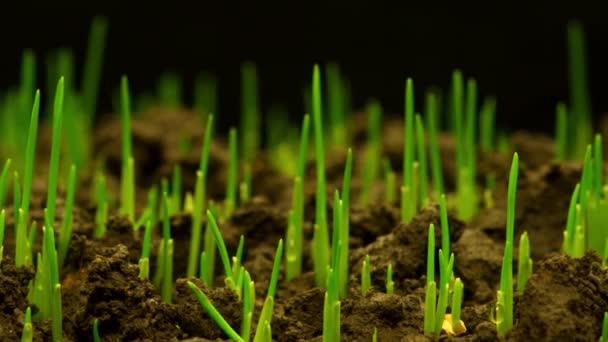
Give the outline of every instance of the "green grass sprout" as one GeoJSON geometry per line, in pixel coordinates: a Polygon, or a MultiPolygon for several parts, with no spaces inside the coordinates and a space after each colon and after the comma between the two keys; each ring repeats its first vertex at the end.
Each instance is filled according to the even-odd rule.
{"type": "Polygon", "coordinates": [[[149,262],[151,241],[152,229],[152,222],[149,218],[146,222],[145,229],[144,237],[142,245],[142,251],[141,256],[139,260],[139,277],[143,279],[149,279],[149,262]]]}
{"type": "Polygon", "coordinates": [[[105,17],[98,16],[93,19],[90,30],[86,55],[82,77],[82,106],[84,111],[88,116],[88,122],[92,123],[96,111],[99,88],[102,73],[104,49],[105,48],[107,29],[107,21],[105,17]]]}
{"type": "Polygon", "coordinates": [[[427,171],[426,146],[425,139],[424,128],[421,117],[418,113],[415,117],[415,128],[417,144],[417,156],[419,168],[419,187],[420,203],[422,209],[427,206],[429,202],[429,199],[427,187],[427,171]]]}
{"type": "Polygon", "coordinates": [[[27,224],[23,214],[23,210],[19,208],[17,216],[19,219],[15,221],[17,225],[16,230],[15,238],[16,242],[15,251],[15,265],[18,267],[23,265],[27,265],[32,263],[31,256],[31,246],[27,231],[27,224]]]}
{"type": "Polygon", "coordinates": [[[240,299],[241,293],[240,289],[237,286],[237,282],[235,276],[232,272],[232,268],[229,260],[228,252],[219,228],[217,224],[214,216],[211,210],[207,210],[207,217],[208,227],[213,235],[215,242],[219,251],[221,261],[224,268],[225,276],[225,283],[229,288],[233,289],[240,299]]]}
{"type": "Polygon", "coordinates": [[[350,231],[350,186],[352,171],[352,149],[349,147],[347,154],[343,179],[342,194],[341,204],[342,208],[340,223],[339,239],[342,243],[340,250],[338,269],[335,271],[339,273],[339,279],[340,297],[345,298],[348,291],[348,270],[350,231]]]}
{"type": "Polygon", "coordinates": [[[516,195],[518,172],[518,154],[514,153],[509,177],[507,199],[507,213],[506,236],[506,241],[501,271],[500,288],[497,295],[496,318],[496,324],[498,335],[502,336],[512,328],[513,324],[513,279],[512,260],[514,233],[515,209],[516,195]]]}
{"type": "Polygon", "coordinates": [[[188,281],[188,285],[195,295],[201,305],[209,315],[224,332],[227,336],[237,342],[244,342],[245,340],[241,338],[237,332],[230,326],[209,300],[205,294],[193,283],[190,281],[188,281]]]}
{"type": "Polygon", "coordinates": [[[173,241],[171,238],[171,229],[169,215],[169,202],[167,192],[163,192],[162,199],[162,215],[163,255],[164,262],[163,260],[161,291],[161,296],[164,302],[171,303],[171,297],[173,282],[173,257],[173,241]]]}
{"type": "Polygon", "coordinates": [[[72,228],[73,222],[72,212],[75,198],[76,178],[76,167],[73,163],[70,168],[70,172],[68,178],[67,194],[64,211],[63,219],[61,227],[59,245],[59,251],[58,255],[59,259],[59,266],[62,267],[65,261],[72,235],[72,228]]]}
{"type": "Polygon", "coordinates": [[[361,293],[365,296],[371,286],[370,260],[369,255],[366,255],[366,256],[362,264],[361,277],[361,293]]]}
{"type": "Polygon", "coordinates": [[[101,342],[101,339],[99,333],[98,323],[98,319],[96,317],[93,322],[93,341],[96,342],[101,342]]]}
{"type": "Polygon", "coordinates": [[[429,138],[429,150],[431,166],[432,179],[434,194],[438,196],[443,193],[443,189],[444,187],[440,152],[438,140],[439,123],[438,120],[438,105],[437,96],[432,92],[428,92],[425,101],[425,107],[427,119],[427,123],[429,138]]]}
{"type": "Polygon", "coordinates": [[[394,287],[393,276],[392,265],[390,262],[387,267],[386,280],[386,292],[389,296],[390,295],[394,294],[394,287]]]}
{"type": "Polygon", "coordinates": [[[252,176],[251,165],[246,161],[243,166],[243,181],[239,185],[239,198],[241,203],[248,202],[251,196],[252,190],[252,176]]]}
{"type": "MultiPolygon", "coordinates": [[[[450,242],[449,223],[448,219],[446,198],[445,194],[441,194],[439,201],[440,216],[441,232],[441,248],[444,252],[446,256],[450,255],[450,242]]],[[[447,260],[443,261],[447,263],[447,260]]]]}
{"type": "Polygon", "coordinates": [[[246,161],[251,162],[259,150],[260,140],[259,134],[260,128],[261,116],[258,99],[258,82],[256,66],[250,62],[245,62],[241,68],[241,117],[239,130],[242,137],[241,143],[242,145],[241,149],[243,157],[246,161]]]}
{"type": "Polygon", "coordinates": [[[5,229],[5,217],[6,219],[5,213],[5,209],[1,209],[3,210],[0,210],[0,265],[1,263],[3,258],[4,250],[4,245],[3,245],[5,229]]]}
{"type": "Polygon", "coordinates": [[[179,107],[182,103],[182,83],[180,77],[176,73],[172,72],[164,72],[160,77],[158,81],[158,95],[159,101],[161,105],[168,106],[174,108],[179,107]]]}
{"type": "Polygon", "coordinates": [[[426,285],[425,293],[424,316],[424,335],[434,335],[436,323],[435,325],[436,316],[435,318],[436,306],[436,283],[434,279],[435,269],[435,239],[434,226],[431,222],[428,229],[427,258],[426,285]]]}
{"type": "Polygon", "coordinates": [[[236,206],[237,194],[238,163],[237,142],[237,133],[236,128],[230,128],[229,135],[229,155],[228,174],[227,181],[226,196],[224,206],[224,216],[225,218],[229,217],[236,206]]]}
{"type": "Polygon", "coordinates": [[[524,292],[525,285],[530,277],[533,271],[533,263],[530,257],[530,246],[527,232],[525,232],[520,236],[519,249],[518,267],[517,282],[517,292],[522,293],[524,292]]]}
{"type": "Polygon", "coordinates": [[[171,212],[176,214],[182,211],[182,194],[181,167],[175,164],[173,173],[171,191],[171,212]]]}
{"type": "Polygon", "coordinates": [[[108,204],[105,178],[103,173],[99,172],[96,176],[96,186],[97,191],[96,198],[96,203],[95,226],[94,237],[97,238],[101,237],[105,235],[107,218],[108,214],[108,204]]]}
{"type": "Polygon", "coordinates": [[[33,340],[33,328],[31,320],[31,308],[28,306],[26,310],[21,338],[21,342],[32,342],[33,340]]]}
{"type": "Polygon", "coordinates": [[[323,139],[321,92],[321,86],[319,66],[315,64],[313,69],[312,88],[312,107],[315,145],[317,182],[316,197],[315,225],[313,237],[313,264],[316,282],[317,286],[322,287],[326,285],[327,277],[327,267],[329,260],[329,241],[326,213],[325,169],[323,139]]]}
{"type": "Polygon", "coordinates": [[[5,201],[8,188],[9,176],[9,172],[12,160],[10,158],[5,161],[2,171],[0,175],[0,207],[4,207],[4,203],[5,201]]]}
{"type": "Polygon", "coordinates": [[[363,185],[359,200],[359,203],[363,206],[370,202],[370,190],[374,181],[377,179],[380,166],[380,158],[382,151],[381,130],[382,132],[382,108],[379,102],[374,100],[368,103],[367,108],[367,137],[368,141],[366,146],[365,155],[366,161],[363,172],[363,185]]]}
{"type": "Polygon", "coordinates": [[[252,317],[255,306],[255,284],[251,279],[250,275],[248,271],[244,271],[243,294],[243,317],[241,327],[241,336],[244,341],[248,342],[250,338],[252,317]]]}
{"type": "Polygon", "coordinates": [[[378,340],[378,336],[377,336],[378,334],[377,329],[375,326],[374,329],[372,337],[372,342],[377,342],[378,340]]]}
{"type": "Polygon", "coordinates": [[[131,222],[135,222],[134,203],[134,179],[131,178],[130,165],[132,156],[131,129],[130,127],[131,115],[129,89],[127,77],[123,75],[121,79],[120,89],[121,127],[122,153],[121,191],[121,213],[127,216],[131,222]]]}
{"type": "MultiPolygon", "coordinates": [[[[30,121],[27,140],[24,173],[23,198],[21,203],[21,207],[24,213],[24,217],[29,218],[29,211],[30,199],[35,163],[35,152],[39,114],[40,92],[38,89],[35,95],[30,121]]],[[[3,204],[1,198],[0,200],[0,208],[3,204]]],[[[3,191],[0,189],[0,196],[2,196],[3,191]]]]}
{"type": "Polygon", "coordinates": [[[290,219],[288,225],[288,232],[286,242],[286,277],[288,281],[300,275],[302,270],[303,258],[303,243],[304,205],[304,185],[305,167],[307,158],[309,130],[309,115],[305,114],[303,119],[300,137],[299,156],[296,171],[296,176],[294,180],[292,207],[290,214],[290,219]]]}
{"type": "Polygon", "coordinates": [[[385,189],[385,202],[391,204],[395,201],[396,197],[395,174],[393,170],[389,159],[385,157],[383,163],[384,167],[385,189]]]}
{"type": "Polygon", "coordinates": [[[346,124],[345,126],[346,107],[344,89],[338,65],[334,63],[328,63],[326,66],[327,94],[328,101],[327,101],[330,124],[329,126],[331,146],[335,146],[338,147],[346,145],[347,137],[346,124]]]}
{"type": "Polygon", "coordinates": [[[196,78],[194,86],[194,109],[201,115],[202,123],[206,124],[209,113],[218,113],[217,94],[217,80],[213,75],[206,73],[202,73],[196,78]]]}
{"type": "MultiPolygon", "coordinates": [[[[187,277],[194,277],[197,269],[197,262],[199,261],[203,214],[206,206],[205,199],[207,167],[208,167],[209,153],[213,128],[213,114],[209,114],[206,123],[204,139],[201,154],[201,161],[196,175],[196,179],[194,195],[194,211],[192,221],[192,231],[190,240],[188,264],[187,269],[187,277]]],[[[207,263],[204,268],[211,276],[204,278],[205,284],[212,285],[212,278],[214,262],[214,254],[208,257],[213,258],[212,262],[207,263]]]]}
{"type": "Polygon", "coordinates": [[[464,290],[463,288],[463,284],[460,278],[456,278],[454,282],[451,309],[452,328],[455,334],[458,335],[466,331],[466,329],[461,319],[461,309],[463,298],[463,294],[464,290]]]}
{"type": "Polygon", "coordinates": [[[584,155],[586,147],[593,139],[591,114],[592,114],[590,94],[588,86],[587,74],[585,38],[582,26],[579,21],[570,21],[567,27],[569,87],[570,97],[570,106],[572,116],[568,125],[570,131],[568,135],[577,139],[569,144],[574,147],[572,157],[579,158],[584,155]]]}
{"type": "MultiPolygon", "coordinates": [[[[21,191],[20,186],[19,175],[18,171],[14,171],[13,176],[13,186],[14,190],[13,195],[14,193],[13,200],[13,204],[15,208],[20,208],[21,204],[21,191]]],[[[21,214],[20,210],[15,210],[14,213],[14,221],[15,229],[17,228],[21,219],[21,214]]]]}
{"type": "Polygon", "coordinates": [[[555,160],[560,161],[566,160],[569,156],[568,151],[568,116],[566,104],[559,102],[556,107],[556,115],[555,138],[555,160]]]}
{"type": "Polygon", "coordinates": [[[496,98],[492,97],[485,98],[480,111],[480,131],[479,144],[482,151],[487,152],[491,152],[495,150],[496,138],[495,139],[496,102],[496,98]]]}
{"type": "Polygon", "coordinates": [[[283,240],[280,239],[276,250],[273,265],[267,296],[260,315],[254,339],[254,342],[259,342],[272,341],[272,336],[268,327],[271,323],[274,306],[274,301],[278,279],[283,250],[283,240]]]}
{"type": "Polygon", "coordinates": [[[47,227],[52,227],[54,223],[56,201],[57,181],[59,169],[59,156],[61,148],[61,136],[63,112],[64,86],[64,79],[63,77],[59,79],[57,84],[54,103],[53,118],[51,152],[49,170],[47,197],[46,205],[48,217],[45,217],[47,227]]]}
{"type": "Polygon", "coordinates": [[[405,136],[404,143],[403,176],[403,184],[401,188],[401,218],[403,222],[408,222],[415,214],[417,210],[417,201],[416,194],[414,190],[414,119],[414,97],[413,82],[411,78],[406,79],[404,122],[405,122],[404,131],[405,136]]]}

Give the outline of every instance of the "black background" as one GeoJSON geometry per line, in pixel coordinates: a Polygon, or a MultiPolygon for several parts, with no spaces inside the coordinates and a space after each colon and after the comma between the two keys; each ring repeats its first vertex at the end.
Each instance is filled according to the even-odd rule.
{"type": "Polygon", "coordinates": [[[111,110],[111,93],[122,73],[128,74],[133,92],[154,88],[157,77],[163,71],[176,71],[183,75],[188,102],[195,74],[204,70],[214,72],[219,79],[219,114],[226,124],[233,124],[239,112],[240,64],[245,59],[257,62],[263,109],[276,102],[286,105],[292,115],[299,117],[303,111],[302,88],[310,79],[313,62],[337,61],[351,82],[356,106],[361,108],[371,95],[381,100],[386,110],[397,113],[402,111],[405,77],[413,77],[417,91],[417,102],[421,104],[422,90],[431,85],[447,86],[452,68],[458,67],[468,76],[477,78],[481,95],[495,94],[498,99],[498,123],[504,127],[551,131],[556,101],[568,99],[566,34],[566,24],[569,19],[579,19],[584,26],[587,43],[589,77],[595,114],[608,110],[607,94],[604,85],[608,76],[608,23],[602,2],[561,1],[534,1],[502,7],[489,2],[484,6],[467,6],[454,2],[448,5],[428,2],[369,2],[353,1],[342,4],[330,1],[319,4],[269,6],[253,3],[209,7],[202,1],[198,6],[162,7],[129,5],[101,10],[78,7],[33,8],[23,14],[6,11],[0,16],[3,52],[0,56],[0,86],[5,88],[18,82],[21,50],[29,46],[36,51],[39,63],[39,86],[45,85],[43,66],[44,55],[54,48],[68,46],[73,48],[78,65],[82,64],[91,19],[96,14],[103,14],[110,20],[100,103],[103,111],[111,110]]]}

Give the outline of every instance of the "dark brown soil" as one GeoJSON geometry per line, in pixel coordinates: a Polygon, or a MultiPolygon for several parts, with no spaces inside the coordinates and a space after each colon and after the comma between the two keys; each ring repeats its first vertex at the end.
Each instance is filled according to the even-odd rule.
{"type": "MultiPolygon", "coordinates": [[[[171,232],[175,243],[173,300],[171,304],[162,302],[158,289],[150,282],[139,278],[137,263],[141,252],[142,230],[135,230],[126,218],[111,212],[107,224],[107,233],[102,239],[93,239],[95,206],[89,202],[92,170],[81,170],[74,216],[73,235],[62,275],[64,335],[66,341],[92,341],[92,321],[98,319],[102,341],[224,341],[226,336],[200,306],[183,278],[186,271],[192,218],[190,213],[177,213],[171,217],[171,232]]],[[[503,339],[510,341],[595,341],[599,336],[603,314],[608,308],[608,271],[601,269],[601,259],[593,253],[577,260],[559,254],[570,195],[580,176],[580,162],[553,162],[553,144],[548,137],[517,131],[510,142],[520,156],[516,217],[516,240],[524,230],[530,235],[534,272],[523,294],[516,297],[515,328],[503,339]]],[[[399,204],[383,202],[384,183],[373,184],[371,203],[363,208],[357,200],[360,189],[366,126],[360,114],[353,122],[353,178],[351,187],[349,293],[341,303],[341,334],[344,341],[370,341],[375,327],[380,341],[432,341],[423,334],[424,297],[428,226],[434,222],[437,249],[442,245],[438,207],[435,202],[423,209],[407,224],[400,222],[399,204]],[[367,254],[371,258],[372,287],[364,296],[360,290],[361,264],[367,254]],[[386,268],[392,263],[395,295],[385,294],[386,268]]],[[[512,156],[479,151],[477,177],[480,192],[488,174],[496,176],[493,208],[482,208],[471,222],[464,223],[449,212],[451,250],[455,255],[454,274],[463,280],[465,289],[462,317],[468,332],[458,337],[442,335],[438,340],[461,341],[498,341],[495,325],[491,318],[499,281],[504,244],[507,178],[512,156]]],[[[293,179],[273,169],[267,155],[261,154],[251,165],[254,181],[251,200],[239,204],[231,216],[218,222],[229,253],[234,254],[241,234],[245,237],[243,262],[256,284],[256,308],[253,319],[253,330],[267,290],[277,241],[285,236],[293,179]]],[[[164,178],[169,178],[175,164],[182,166],[183,190],[192,191],[199,161],[203,127],[197,114],[189,111],[158,108],[136,116],[132,123],[138,210],[144,207],[148,189],[164,178]],[[181,148],[185,140],[192,147],[181,148]]],[[[286,283],[281,269],[272,324],[273,340],[278,341],[322,341],[322,329],[324,290],[315,286],[309,247],[305,243],[303,275],[286,283]]],[[[9,205],[3,261],[0,265],[0,341],[20,340],[29,282],[33,276],[33,267],[14,268],[11,258],[14,252],[13,211],[9,205]]],[[[110,192],[117,193],[120,176],[120,123],[115,114],[101,121],[95,136],[95,155],[104,160],[110,192]]],[[[196,278],[187,279],[198,285],[233,328],[239,332],[242,318],[242,304],[231,289],[217,285],[223,283],[220,260],[216,257],[216,287],[208,287],[196,278]]],[[[211,150],[207,191],[211,199],[222,205],[226,184],[227,149],[221,133],[215,133],[211,150]]],[[[383,155],[389,157],[398,176],[402,165],[403,125],[399,119],[386,118],[383,133],[383,155]]],[[[332,199],[334,189],[341,189],[346,150],[332,147],[326,154],[327,199],[332,199]]],[[[312,239],[316,182],[315,162],[312,158],[306,165],[304,235],[307,242],[312,239]]],[[[447,191],[453,191],[455,182],[453,138],[442,134],[439,141],[447,191]]],[[[40,221],[46,198],[46,178],[39,174],[34,184],[30,219],[40,221]]],[[[154,273],[161,229],[159,222],[154,226],[150,270],[154,273]]],[[[36,341],[50,341],[50,328],[48,322],[34,323],[36,341]]],[[[57,201],[57,223],[62,219],[64,190],[61,185],[57,201]]],[[[40,166],[47,162],[47,147],[39,149],[40,166]]],[[[327,215],[331,219],[332,207],[328,202],[327,215]]]]}

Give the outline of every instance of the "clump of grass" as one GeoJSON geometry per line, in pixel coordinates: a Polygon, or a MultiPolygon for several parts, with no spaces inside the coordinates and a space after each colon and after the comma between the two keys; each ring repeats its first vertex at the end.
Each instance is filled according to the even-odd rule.
{"type": "Polygon", "coordinates": [[[507,198],[507,213],[506,236],[506,241],[501,271],[500,288],[497,294],[496,317],[496,327],[499,336],[503,336],[513,327],[513,280],[512,259],[514,235],[515,206],[518,172],[518,154],[514,152],[509,178],[507,198]]]}
{"type": "MultiPolygon", "coordinates": [[[[216,323],[224,332],[227,336],[235,341],[249,341],[251,317],[253,313],[255,298],[255,289],[248,272],[244,271],[244,280],[242,289],[244,294],[244,316],[243,323],[240,334],[235,331],[212,304],[204,293],[193,283],[189,280],[188,285],[195,295],[203,308],[216,323]]],[[[261,311],[254,339],[255,342],[272,341],[272,336],[270,327],[274,305],[274,297],[275,297],[281,258],[282,260],[283,242],[281,239],[278,244],[274,259],[273,268],[269,284],[267,296],[261,311]]]]}
{"type": "Polygon", "coordinates": [[[602,142],[601,135],[597,134],[593,146],[589,144],[586,151],[583,166],[583,170],[581,178],[574,190],[570,203],[566,228],[564,232],[564,238],[563,249],[565,253],[573,257],[581,257],[587,249],[593,250],[602,255],[608,235],[603,228],[608,222],[608,200],[605,193],[602,169],[603,161],[602,142]]]}

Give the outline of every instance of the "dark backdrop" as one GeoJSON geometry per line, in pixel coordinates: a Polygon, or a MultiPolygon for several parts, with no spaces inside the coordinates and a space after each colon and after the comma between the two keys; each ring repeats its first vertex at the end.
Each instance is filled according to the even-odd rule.
{"type": "MultiPolygon", "coordinates": [[[[77,7],[34,8],[24,15],[6,11],[1,16],[0,27],[3,37],[3,52],[0,56],[0,85],[5,87],[18,81],[20,51],[26,47],[34,48],[40,60],[49,50],[62,46],[73,46],[78,65],[82,62],[91,18],[96,14],[104,14],[110,21],[100,105],[104,111],[111,110],[111,89],[116,86],[122,73],[128,74],[134,92],[152,88],[161,71],[173,70],[183,74],[188,99],[195,74],[203,70],[214,72],[219,79],[219,111],[225,122],[232,122],[239,111],[239,65],[245,58],[258,63],[262,104],[265,109],[273,103],[285,104],[293,115],[302,115],[302,87],[309,81],[313,62],[337,61],[351,82],[356,106],[361,107],[370,96],[379,97],[387,111],[400,112],[403,106],[404,78],[410,76],[414,78],[419,104],[423,88],[433,85],[447,86],[452,68],[461,68],[466,76],[477,77],[481,94],[495,94],[498,98],[498,120],[500,125],[538,130],[552,130],[555,102],[567,99],[566,23],[570,19],[580,19],[587,37],[588,65],[594,112],[599,113],[608,109],[608,102],[604,85],[608,76],[607,51],[608,22],[601,2],[560,1],[532,1],[507,7],[496,6],[464,7],[460,4],[443,5],[435,3],[402,1],[396,6],[386,2],[367,3],[356,1],[340,4],[328,1],[321,5],[270,7],[250,3],[225,7],[140,8],[133,5],[101,10],[77,7]]],[[[44,85],[44,73],[39,71],[39,87],[44,85]]]]}

